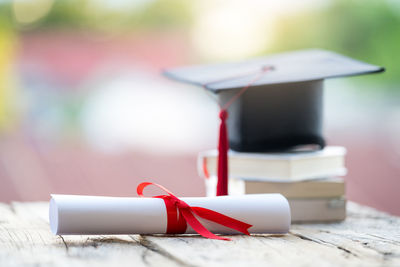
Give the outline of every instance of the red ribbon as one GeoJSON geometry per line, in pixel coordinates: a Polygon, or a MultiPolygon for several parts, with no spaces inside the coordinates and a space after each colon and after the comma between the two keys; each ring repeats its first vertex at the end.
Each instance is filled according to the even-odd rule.
{"type": "Polygon", "coordinates": [[[149,182],[145,182],[138,185],[137,190],[138,197],[144,197],[143,192],[144,188],[150,185],[153,185],[158,187],[167,193],[167,195],[152,196],[155,198],[162,198],[165,202],[167,213],[167,234],[180,234],[185,233],[188,224],[200,235],[207,238],[221,240],[230,240],[229,238],[221,237],[214,234],[202,225],[195,215],[205,219],[238,231],[249,236],[248,228],[253,227],[251,225],[206,208],[198,207],[191,207],[185,202],[181,200],[164,187],[158,184],[149,182]]]}

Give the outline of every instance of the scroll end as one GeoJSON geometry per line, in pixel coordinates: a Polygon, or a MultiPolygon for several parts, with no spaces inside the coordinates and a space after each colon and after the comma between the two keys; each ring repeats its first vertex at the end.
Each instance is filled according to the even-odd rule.
{"type": "Polygon", "coordinates": [[[59,224],[58,215],[58,208],[55,200],[53,197],[50,199],[49,210],[49,221],[51,232],[55,235],[59,234],[58,233],[58,222],[59,224]]]}

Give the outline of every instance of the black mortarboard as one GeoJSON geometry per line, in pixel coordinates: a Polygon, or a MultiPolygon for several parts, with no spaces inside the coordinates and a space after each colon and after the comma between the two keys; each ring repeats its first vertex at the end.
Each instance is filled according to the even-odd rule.
{"type": "Polygon", "coordinates": [[[230,148],[237,151],[250,152],[261,152],[281,150],[286,150],[303,145],[318,145],[321,149],[325,144],[322,132],[322,113],[323,79],[330,78],[382,72],[384,68],[359,61],[332,52],[321,50],[305,50],[273,55],[241,62],[220,64],[190,66],[166,70],[164,75],[180,81],[202,86],[218,95],[218,100],[221,106],[236,95],[243,87],[252,86],[230,105],[228,109],[229,115],[227,122],[230,148]],[[255,80],[258,74],[269,69],[255,80]]]}

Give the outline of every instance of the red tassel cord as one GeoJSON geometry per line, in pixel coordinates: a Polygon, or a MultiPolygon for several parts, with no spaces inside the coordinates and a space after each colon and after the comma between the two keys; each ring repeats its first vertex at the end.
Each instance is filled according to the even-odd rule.
{"type": "Polygon", "coordinates": [[[219,116],[221,121],[220,124],[219,134],[218,153],[218,162],[217,171],[218,175],[217,190],[216,192],[218,196],[228,195],[228,153],[229,145],[227,133],[226,122],[228,115],[227,111],[223,109],[220,112],[219,116]]]}
{"type": "MultiPolygon", "coordinates": [[[[271,66],[264,66],[259,72],[258,70],[256,77],[252,80],[236,94],[227,102],[222,106],[220,106],[220,112],[219,116],[221,120],[220,125],[219,133],[218,152],[218,160],[217,173],[218,177],[217,186],[217,196],[228,195],[228,153],[229,147],[228,136],[228,132],[226,126],[226,120],[228,117],[228,109],[232,103],[233,103],[249,88],[267,72],[275,69],[271,66]]],[[[244,75],[240,76],[211,82],[203,85],[204,88],[207,89],[207,85],[214,83],[240,78],[244,75]]]]}

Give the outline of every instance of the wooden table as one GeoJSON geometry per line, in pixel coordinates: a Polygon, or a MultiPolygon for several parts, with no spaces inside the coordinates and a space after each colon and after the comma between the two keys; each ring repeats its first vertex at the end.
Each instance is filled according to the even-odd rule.
{"type": "Polygon", "coordinates": [[[179,236],[175,237],[144,235],[96,236],[55,236],[51,234],[48,223],[48,203],[24,203],[0,204],[0,266],[141,266],[303,266],[400,266],[400,219],[354,203],[348,203],[348,217],[345,222],[330,224],[314,224],[292,225],[290,233],[286,235],[274,235],[232,236],[232,242],[211,240],[196,236],[179,236]]]}

